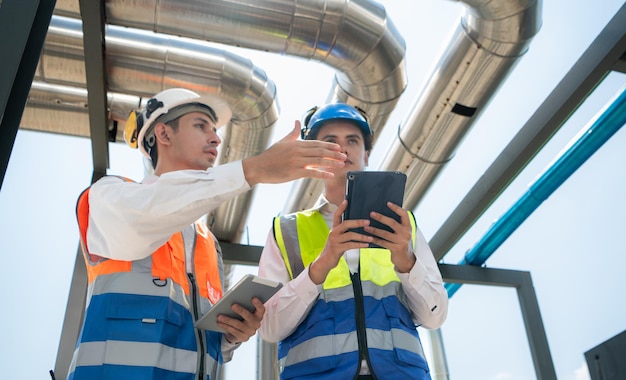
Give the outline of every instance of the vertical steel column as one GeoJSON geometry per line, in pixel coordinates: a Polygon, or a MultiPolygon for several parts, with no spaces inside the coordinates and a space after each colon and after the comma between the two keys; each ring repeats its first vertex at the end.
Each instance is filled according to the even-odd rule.
{"type": "Polygon", "coordinates": [[[433,380],[447,380],[450,378],[449,373],[443,340],[441,332],[441,328],[430,330],[426,330],[429,336],[431,345],[433,360],[430,364],[431,370],[431,376],[433,380]]]}
{"type": "Polygon", "coordinates": [[[54,371],[55,379],[66,379],[68,371],[83,320],[87,287],[87,273],[80,246],[76,255],[74,267],[74,273],[70,285],[70,290],[58,348],[54,371]]]}
{"type": "Polygon", "coordinates": [[[258,352],[257,367],[258,368],[257,379],[262,380],[279,380],[278,355],[277,343],[269,343],[264,341],[259,337],[257,340],[257,348],[258,352]]]}
{"type": "Polygon", "coordinates": [[[109,136],[107,110],[107,81],[105,67],[105,17],[104,2],[100,0],[96,1],[90,0],[79,0],[82,21],[86,79],[88,94],[88,101],[90,132],[92,144],[92,154],[94,169],[92,183],[105,175],[109,165],[108,158],[109,154],[108,149],[109,136]]]}
{"type": "Polygon", "coordinates": [[[516,288],[535,371],[538,380],[557,380],[556,373],[544,328],[537,299],[529,272],[482,267],[471,265],[461,265],[439,264],[439,268],[442,274],[444,281],[452,283],[461,283],[508,287],[516,288]]]}
{"type": "Polygon", "coordinates": [[[520,272],[520,282],[516,288],[519,302],[533,361],[536,375],[538,380],[556,379],[556,375],[553,362],[543,324],[537,299],[530,273],[528,272],[520,272]]]}
{"type": "MultiPolygon", "coordinates": [[[[105,66],[105,17],[104,4],[102,0],[80,0],[80,9],[83,26],[83,38],[89,114],[90,134],[92,145],[93,170],[92,183],[105,175],[108,168],[108,143],[110,139],[107,120],[107,84],[105,66]]],[[[55,376],[59,379],[66,378],[76,342],[81,329],[86,299],[87,275],[80,247],[77,251],[63,327],[61,334],[55,367],[55,376]]]]}

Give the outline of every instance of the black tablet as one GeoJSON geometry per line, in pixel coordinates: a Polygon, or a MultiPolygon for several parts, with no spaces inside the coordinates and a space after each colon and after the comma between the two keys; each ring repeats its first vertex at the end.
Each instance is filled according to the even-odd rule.
{"type": "Polygon", "coordinates": [[[221,299],[205,314],[195,323],[196,328],[220,332],[226,332],[217,325],[217,319],[218,315],[224,315],[241,320],[241,317],[231,309],[233,304],[238,304],[252,312],[255,308],[252,302],[252,298],[257,297],[260,301],[264,303],[282,287],[281,283],[250,274],[246,274],[241,280],[225,293],[221,299]]]}
{"type": "MultiPolygon", "coordinates": [[[[400,206],[403,205],[404,192],[406,183],[406,175],[398,171],[352,171],[347,173],[346,178],[346,197],[348,204],[343,216],[343,220],[364,219],[370,219],[370,225],[374,227],[386,230],[391,231],[389,227],[378,222],[370,218],[370,212],[373,211],[392,218],[400,222],[400,217],[387,206],[387,202],[391,202],[400,206]]],[[[362,227],[354,230],[365,235],[369,235],[362,227]]],[[[380,246],[370,243],[370,247],[378,247],[380,246]]]]}

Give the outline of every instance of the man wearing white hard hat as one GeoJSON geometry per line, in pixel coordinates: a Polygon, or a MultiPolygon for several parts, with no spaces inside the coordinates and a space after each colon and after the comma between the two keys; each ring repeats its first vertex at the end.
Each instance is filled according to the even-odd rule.
{"type": "Polygon", "coordinates": [[[255,334],[265,311],[263,304],[255,298],[255,311],[251,312],[238,305],[233,307],[243,320],[221,315],[217,321],[225,333],[196,329],[193,324],[223,295],[223,266],[219,244],[200,218],[225,202],[261,183],[280,183],[304,177],[327,178],[334,176],[329,169],[344,166],[345,156],[336,144],[317,141],[298,141],[299,121],[288,135],[259,155],[213,168],[220,139],[216,130],[230,121],[231,113],[227,103],[217,96],[201,96],[189,90],[176,88],[163,91],[150,99],[141,111],[131,113],[126,125],[125,138],[130,147],[138,148],[152,163],[154,172],[139,183],[117,176],[105,176],[82,193],[77,204],[77,216],[88,277],[87,301],[83,325],[70,368],[68,379],[215,379],[221,364],[230,360],[235,348],[255,334]]]}

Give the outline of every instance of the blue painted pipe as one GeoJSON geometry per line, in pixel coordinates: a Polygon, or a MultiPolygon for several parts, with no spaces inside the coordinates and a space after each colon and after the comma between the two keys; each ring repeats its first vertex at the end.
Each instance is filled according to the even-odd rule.
{"type": "MultiPolygon", "coordinates": [[[[497,220],[475,246],[468,251],[458,265],[482,265],[493,253],[532,213],[545,200],[591,156],[622,127],[626,124],[626,87],[621,92],[600,114],[587,130],[580,134],[577,140],[562,154],[553,163],[529,188],[526,193],[501,217],[497,220]]],[[[456,283],[445,283],[449,298],[460,288],[462,284],[456,283]]]]}

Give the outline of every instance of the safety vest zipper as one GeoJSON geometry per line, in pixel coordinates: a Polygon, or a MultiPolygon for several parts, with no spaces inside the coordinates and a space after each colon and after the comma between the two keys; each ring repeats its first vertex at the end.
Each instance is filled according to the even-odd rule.
{"type": "MultiPolygon", "coordinates": [[[[198,368],[198,379],[202,380],[206,378],[205,374],[205,348],[204,335],[203,331],[199,329],[195,329],[198,340],[198,357],[199,363],[198,368]]],[[[187,273],[190,282],[190,286],[192,298],[193,315],[193,319],[194,323],[199,319],[198,302],[198,291],[195,280],[193,274],[187,273]]]]}
{"type": "Polygon", "coordinates": [[[363,360],[367,362],[370,372],[374,379],[378,379],[375,375],[369,358],[367,342],[365,314],[362,285],[360,279],[359,272],[350,274],[354,292],[355,312],[356,329],[359,354],[359,359],[355,379],[357,378],[360,372],[361,365],[363,360]]]}

